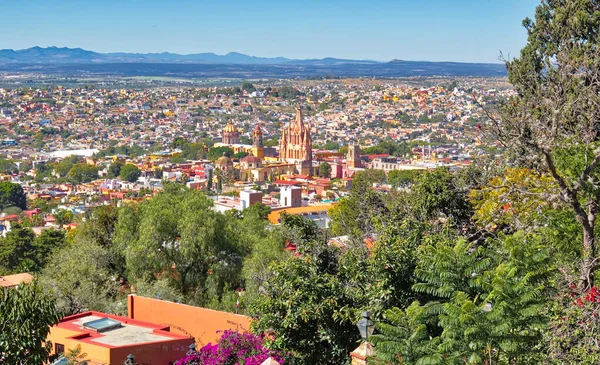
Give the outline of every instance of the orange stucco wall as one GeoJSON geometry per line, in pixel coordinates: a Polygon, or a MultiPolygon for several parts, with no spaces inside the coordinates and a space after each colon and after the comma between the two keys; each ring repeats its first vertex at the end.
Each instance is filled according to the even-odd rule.
{"type": "Polygon", "coordinates": [[[86,358],[91,359],[97,362],[109,364],[110,362],[110,356],[111,348],[96,345],[78,341],[79,340],[68,338],[79,334],[81,333],[67,329],[56,327],[51,327],[48,339],[52,344],[52,354],[54,354],[55,344],[58,343],[64,345],[65,350],[75,349],[79,345],[81,348],[81,353],[87,354],[86,358]]]}
{"type": "Polygon", "coordinates": [[[127,357],[130,354],[134,355],[136,362],[140,365],[167,365],[185,356],[186,352],[189,350],[189,346],[193,341],[190,339],[180,339],[166,342],[162,342],[159,344],[152,343],[143,345],[138,345],[132,348],[112,348],[110,354],[110,364],[121,365],[127,357]]]}
{"type": "Polygon", "coordinates": [[[211,342],[215,343],[220,336],[219,331],[230,329],[248,330],[251,322],[250,318],[246,316],[202,308],[145,297],[130,295],[128,298],[128,312],[129,318],[158,324],[162,325],[169,326],[171,332],[187,335],[194,337],[198,346],[202,346],[211,342]]]}

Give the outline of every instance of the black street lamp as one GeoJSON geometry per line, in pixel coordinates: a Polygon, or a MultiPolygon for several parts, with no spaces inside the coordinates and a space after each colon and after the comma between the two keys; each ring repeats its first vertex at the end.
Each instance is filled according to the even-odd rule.
{"type": "Polygon", "coordinates": [[[185,354],[188,355],[195,355],[197,354],[196,347],[195,343],[193,343],[189,345],[189,351],[185,354]]]}
{"type": "Polygon", "coordinates": [[[135,357],[131,354],[130,353],[127,357],[127,358],[124,363],[124,365],[137,365],[139,364],[135,361],[135,357]]]}
{"type": "Polygon", "coordinates": [[[361,336],[364,340],[366,342],[368,342],[368,337],[372,335],[374,331],[375,325],[375,324],[370,318],[370,312],[366,311],[362,313],[361,319],[357,324],[357,326],[360,332],[361,336]]]}

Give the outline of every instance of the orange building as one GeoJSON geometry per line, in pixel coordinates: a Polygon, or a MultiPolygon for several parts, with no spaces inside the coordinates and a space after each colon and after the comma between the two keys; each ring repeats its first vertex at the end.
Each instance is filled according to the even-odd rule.
{"type": "Polygon", "coordinates": [[[249,330],[251,321],[250,317],[198,307],[156,299],[133,295],[128,295],[128,318],[160,324],[169,327],[172,333],[182,334],[191,337],[195,338],[197,346],[200,347],[209,343],[215,343],[221,336],[220,332],[229,329],[243,331],[249,330]]]}
{"type": "Polygon", "coordinates": [[[89,364],[99,365],[116,364],[122,364],[130,353],[134,355],[137,363],[151,365],[166,365],[184,356],[193,340],[188,336],[175,333],[171,333],[168,326],[154,324],[119,316],[92,311],[65,317],[56,325],[51,328],[48,339],[53,345],[53,354],[63,353],[67,350],[81,347],[81,353],[85,353],[89,364]]]}

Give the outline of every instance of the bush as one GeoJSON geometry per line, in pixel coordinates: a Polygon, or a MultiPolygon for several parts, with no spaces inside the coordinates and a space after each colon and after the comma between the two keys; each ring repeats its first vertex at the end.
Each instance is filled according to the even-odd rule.
{"type": "Polygon", "coordinates": [[[227,365],[231,364],[250,365],[259,365],[270,357],[272,357],[281,364],[285,364],[281,353],[267,349],[264,345],[264,341],[263,337],[249,333],[240,333],[233,330],[225,330],[215,345],[210,343],[201,348],[196,355],[187,355],[176,362],[175,365],[227,365]]]}

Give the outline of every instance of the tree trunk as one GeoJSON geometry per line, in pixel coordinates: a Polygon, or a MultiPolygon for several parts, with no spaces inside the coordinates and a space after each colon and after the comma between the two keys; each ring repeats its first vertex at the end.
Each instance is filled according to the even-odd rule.
{"type": "Polygon", "coordinates": [[[584,290],[588,290],[594,286],[594,277],[596,253],[595,238],[595,224],[598,206],[597,201],[593,200],[588,203],[588,211],[586,217],[582,217],[583,233],[583,258],[580,275],[580,287],[584,290]]]}
{"type": "Polygon", "coordinates": [[[584,225],[583,238],[583,260],[581,265],[579,285],[582,290],[589,290],[594,284],[594,269],[595,243],[595,239],[594,226],[584,225]]]}

